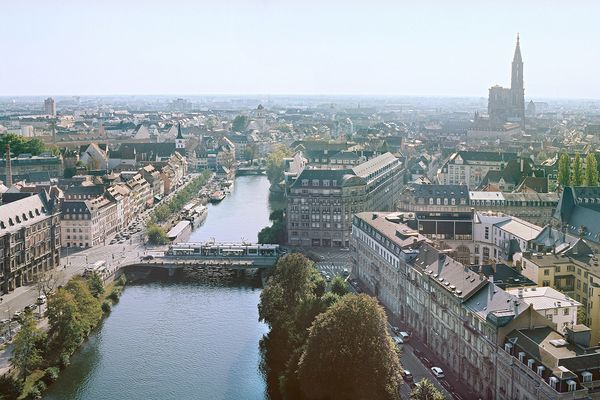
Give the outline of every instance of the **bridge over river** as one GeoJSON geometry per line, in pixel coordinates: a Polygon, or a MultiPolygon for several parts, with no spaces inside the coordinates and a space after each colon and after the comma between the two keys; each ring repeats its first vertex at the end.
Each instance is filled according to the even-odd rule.
{"type": "Polygon", "coordinates": [[[168,250],[161,256],[156,257],[150,256],[143,257],[140,261],[129,265],[156,267],[169,269],[172,273],[174,269],[194,267],[205,267],[243,270],[248,269],[269,269],[273,267],[279,258],[284,252],[280,249],[279,245],[271,244],[227,243],[219,243],[209,242],[207,243],[181,243],[170,245],[168,250]]]}

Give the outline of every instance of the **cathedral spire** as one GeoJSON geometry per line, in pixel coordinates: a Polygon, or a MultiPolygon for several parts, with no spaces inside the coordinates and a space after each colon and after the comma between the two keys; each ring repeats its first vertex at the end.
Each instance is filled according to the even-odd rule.
{"type": "Polygon", "coordinates": [[[183,139],[182,133],[181,130],[181,123],[178,123],[178,134],[176,139],[183,139]]]}
{"type": "Polygon", "coordinates": [[[522,63],[522,60],[520,46],[520,40],[519,33],[517,33],[517,39],[514,56],[513,61],[513,63],[518,62],[518,63],[522,63]]]}

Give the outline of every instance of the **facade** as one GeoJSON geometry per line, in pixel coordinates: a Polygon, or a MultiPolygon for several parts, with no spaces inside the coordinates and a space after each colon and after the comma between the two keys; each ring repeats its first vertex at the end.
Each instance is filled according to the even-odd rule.
{"type": "Polygon", "coordinates": [[[515,295],[522,299],[526,304],[531,304],[536,311],[545,316],[555,324],[557,330],[563,334],[566,334],[568,328],[573,328],[577,323],[577,312],[581,304],[568,296],[550,287],[532,287],[530,288],[512,288],[507,290],[508,293],[515,295]]]}
{"type": "Polygon", "coordinates": [[[556,193],[513,193],[470,191],[466,185],[433,185],[411,184],[403,190],[396,205],[399,211],[418,212],[416,211],[449,212],[490,211],[499,212],[517,217],[538,225],[545,225],[551,221],[554,209],[558,203],[559,197],[556,193]]]}
{"type": "Polygon", "coordinates": [[[492,152],[460,151],[451,155],[447,161],[441,166],[437,173],[438,184],[459,185],[466,185],[472,189],[478,188],[489,171],[502,171],[509,161],[518,159],[516,153],[492,152]]]}
{"type": "Polygon", "coordinates": [[[489,118],[492,124],[500,125],[508,121],[516,121],[524,123],[525,113],[524,88],[523,75],[523,63],[520,48],[519,36],[517,34],[517,42],[512,63],[511,78],[511,88],[504,88],[497,85],[489,88],[488,109],[489,118]]]}
{"type": "Polygon", "coordinates": [[[68,247],[76,247],[85,248],[105,244],[107,238],[111,235],[117,232],[117,228],[119,224],[118,219],[117,203],[110,201],[108,198],[102,197],[90,200],[64,201],[61,206],[61,211],[62,225],[61,234],[63,246],[68,247]]]}
{"type": "Polygon", "coordinates": [[[399,193],[402,178],[401,173],[402,166],[400,161],[389,152],[350,169],[316,169],[304,168],[291,186],[288,194],[287,219],[287,227],[288,241],[289,245],[335,247],[349,247],[352,220],[352,215],[365,210],[393,210],[393,201],[399,193]]]}
{"type": "MultiPolygon", "coordinates": [[[[43,154],[39,156],[34,156],[22,154],[15,157],[11,157],[11,165],[13,177],[25,176],[32,173],[47,172],[51,178],[58,178],[63,176],[64,172],[63,161],[61,157],[47,154],[43,154]]],[[[0,175],[6,175],[7,171],[6,158],[0,160],[0,175]]]]}
{"type": "Polygon", "coordinates": [[[480,272],[475,272],[452,259],[445,252],[433,248],[426,239],[405,225],[397,214],[365,212],[355,215],[353,219],[351,253],[353,261],[353,273],[367,291],[376,296],[387,309],[393,319],[401,321],[429,348],[444,368],[451,370],[481,399],[584,399],[590,394],[583,384],[568,382],[579,376],[589,379],[592,386],[599,382],[600,374],[589,377],[584,371],[599,369],[597,359],[587,356],[583,349],[566,357],[573,361],[569,364],[547,358],[544,348],[551,345],[533,340],[536,346],[525,346],[526,339],[517,338],[518,333],[538,329],[557,339],[561,338],[567,343],[576,343],[572,336],[567,340],[553,329],[553,323],[520,298],[501,289],[480,272]],[[519,354],[523,348],[529,351],[525,363],[519,354]]]}
{"type": "Polygon", "coordinates": [[[27,283],[31,282],[37,273],[49,270],[60,265],[61,229],[60,213],[55,201],[48,196],[47,192],[43,191],[37,194],[9,203],[0,206],[0,288],[3,293],[7,293],[27,283]]]}

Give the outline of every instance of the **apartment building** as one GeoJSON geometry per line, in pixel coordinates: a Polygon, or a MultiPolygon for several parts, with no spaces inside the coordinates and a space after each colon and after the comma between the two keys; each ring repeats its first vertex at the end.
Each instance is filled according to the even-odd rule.
{"type": "MultiPolygon", "coordinates": [[[[519,364],[506,344],[511,343],[514,348],[525,347],[524,340],[515,337],[521,332],[541,328],[550,335],[562,338],[551,321],[520,298],[501,289],[481,273],[475,272],[449,257],[445,252],[434,248],[427,239],[405,225],[396,213],[362,212],[353,217],[351,250],[354,274],[366,290],[377,297],[395,319],[403,321],[429,348],[442,363],[461,377],[461,382],[469,387],[482,399],[539,399],[586,398],[590,393],[580,384],[570,382],[581,369],[597,368],[598,364],[584,356],[584,351],[575,354],[578,365],[561,364],[543,357],[543,345],[528,348],[533,361],[519,364]],[[521,370],[522,365],[528,365],[534,376],[521,370]]],[[[592,383],[599,383],[600,375],[592,383]]]]}
{"type": "Polygon", "coordinates": [[[2,293],[7,293],[25,284],[30,283],[38,272],[46,271],[60,265],[61,230],[60,211],[55,200],[48,195],[45,191],[0,206],[0,289],[2,293]]]}
{"type": "Polygon", "coordinates": [[[462,184],[456,185],[445,184],[441,185],[433,184],[410,184],[403,190],[396,205],[399,211],[408,211],[467,212],[472,209],[476,211],[489,211],[500,212],[517,217],[538,225],[545,225],[551,221],[554,209],[558,203],[560,197],[555,193],[505,193],[497,191],[470,191],[467,185],[462,184]]]}
{"type": "Polygon", "coordinates": [[[105,244],[107,237],[112,234],[116,233],[119,225],[117,207],[116,203],[103,196],[90,200],[82,200],[64,201],[61,206],[61,216],[62,220],[61,239],[63,246],[84,248],[102,244],[105,244]]]}
{"type": "Polygon", "coordinates": [[[507,289],[508,293],[515,295],[524,300],[527,304],[531,304],[536,311],[545,316],[555,324],[558,331],[565,335],[567,328],[573,328],[577,323],[577,309],[583,305],[566,295],[550,287],[536,287],[524,288],[520,288],[515,288],[507,289]]]}
{"type": "Polygon", "coordinates": [[[591,328],[591,344],[600,346],[600,267],[597,255],[585,240],[580,239],[571,244],[567,243],[558,246],[551,252],[540,253],[534,252],[524,252],[515,262],[522,270],[522,274],[543,287],[551,287],[580,302],[584,317],[583,323],[591,328]]]}
{"type": "Polygon", "coordinates": [[[344,169],[304,168],[293,183],[288,193],[287,220],[288,243],[292,245],[334,247],[349,247],[353,214],[369,209],[378,210],[389,210],[393,209],[395,199],[399,192],[402,179],[401,173],[402,163],[389,152],[352,168],[344,169]]]}
{"type": "Polygon", "coordinates": [[[447,161],[441,166],[437,173],[438,182],[441,184],[448,184],[455,185],[464,184],[473,189],[479,187],[484,177],[491,171],[499,171],[503,170],[509,161],[518,159],[516,153],[492,152],[464,151],[460,151],[451,155],[447,161]]]}

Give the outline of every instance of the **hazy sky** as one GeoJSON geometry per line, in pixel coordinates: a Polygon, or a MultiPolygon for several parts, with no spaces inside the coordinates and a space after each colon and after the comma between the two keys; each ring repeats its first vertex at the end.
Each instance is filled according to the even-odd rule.
{"type": "Polygon", "coordinates": [[[600,98],[600,25],[596,22],[600,11],[600,2],[532,1],[371,1],[199,0],[0,0],[0,95],[123,94],[247,94],[355,94],[487,96],[487,89],[495,83],[508,86],[516,33],[520,31],[524,68],[526,97],[600,98]]]}

